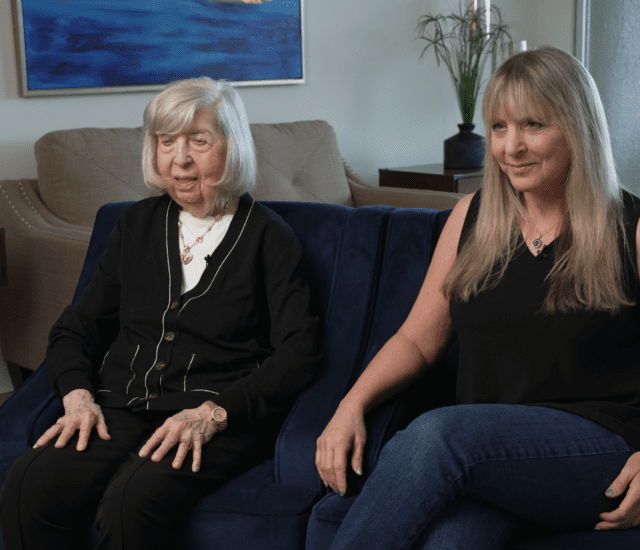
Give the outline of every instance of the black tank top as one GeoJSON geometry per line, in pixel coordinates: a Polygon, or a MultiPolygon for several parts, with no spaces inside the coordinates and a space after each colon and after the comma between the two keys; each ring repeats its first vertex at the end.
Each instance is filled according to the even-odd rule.
{"type": "MultiPolygon", "coordinates": [[[[519,247],[508,265],[504,277],[496,287],[478,294],[467,303],[450,302],[450,315],[460,340],[460,358],[457,381],[457,400],[459,404],[482,403],[498,403],[546,406],[563,410],[588,418],[623,436],[633,448],[640,449],[640,306],[624,307],[615,315],[594,311],[583,311],[551,315],[540,312],[548,290],[546,278],[555,261],[553,242],[537,257],[532,254],[520,237],[519,247]]],[[[640,214],[640,199],[624,192],[624,215],[626,232],[630,250],[624,261],[629,297],[638,303],[640,285],[636,265],[636,228],[640,214]]],[[[477,217],[481,196],[479,191],[472,199],[461,234],[459,250],[464,246],[477,217]]]]}

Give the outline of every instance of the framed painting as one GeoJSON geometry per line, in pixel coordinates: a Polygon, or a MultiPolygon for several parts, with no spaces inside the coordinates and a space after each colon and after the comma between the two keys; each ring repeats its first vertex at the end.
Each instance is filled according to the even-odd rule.
{"type": "Polygon", "coordinates": [[[303,0],[135,0],[12,0],[20,96],[33,96],[107,93],[157,90],[176,80],[205,75],[215,79],[225,79],[238,86],[295,84],[304,82],[303,0]]]}

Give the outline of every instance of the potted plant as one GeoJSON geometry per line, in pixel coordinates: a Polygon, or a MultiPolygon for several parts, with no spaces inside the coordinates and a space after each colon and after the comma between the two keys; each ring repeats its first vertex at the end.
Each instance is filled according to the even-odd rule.
{"type": "Polygon", "coordinates": [[[446,65],[452,79],[463,122],[459,126],[461,132],[445,141],[444,165],[448,169],[480,168],[484,160],[484,139],[473,132],[474,127],[473,120],[479,93],[483,83],[482,78],[487,59],[494,54],[497,47],[501,50],[513,44],[507,26],[502,21],[500,10],[495,5],[488,8],[477,8],[477,2],[471,2],[464,10],[461,3],[458,12],[447,15],[422,15],[417,26],[418,38],[426,42],[420,56],[421,60],[429,49],[434,50],[438,67],[441,61],[446,65]]]}

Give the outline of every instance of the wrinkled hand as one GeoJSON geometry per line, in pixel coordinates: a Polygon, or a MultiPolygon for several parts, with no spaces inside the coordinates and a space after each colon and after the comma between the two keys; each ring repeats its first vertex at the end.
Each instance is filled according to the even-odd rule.
{"type": "Polygon", "coordinates": [[[167,452],[179,443],[179,447],[172,465],[174,469],[180,469],[189,451],[193,451],[192,471],[197,472],[200,468],[202,453],[202,446],[210,441],[215,434],[221,431],[220,424],[214,421],[211,416],[211,408],[205,404],[197,408],[185,410],[167,419],[161,427],[156,430],[140,451],[139,456],[145,458],[154,448],[158,447],[150,459],[157,462],[163,459],[167,452]]]}
{"type": "Polygon", "coordinates": [[[614,481],[605,494],[610,498],[614,498],[623,494],[625,490],[627,491],[625,496],[617,509],[600,515],[601,522],[596,525],[596,529],[606,530],[615,529],[626,529],[635,527],[640,525],[640,452],[636,452],[630,457],[619,475],[614,481]]]}
{"type": "Polygon", "coordinates": [[[317,441],[316,464],[319,474],[325,485],[329,487],[342,496],[347,492],[347,465],[349,452],[352,452],[351,466],[357,475],[362,475],[363,454],[367,436],[363,413],[345,408],[341,405],[317,441]]]}
{"type": "Polygon", "coordinates": [[[63,403],[65,411],[65,415],[57,420],[58,421],[40,437],[34,446],[36,448],[44,445],[58,436],[55,448],[64,448],[75,432],[79,430],[79,436],[76,448],[80,452],[86,449],[91,430],[95,427],[100,438],[107,441],[111,439],[100,407],[93,402],[93,397],[88,390],[79,389],[71,392],[63,397],[63,403]]]}

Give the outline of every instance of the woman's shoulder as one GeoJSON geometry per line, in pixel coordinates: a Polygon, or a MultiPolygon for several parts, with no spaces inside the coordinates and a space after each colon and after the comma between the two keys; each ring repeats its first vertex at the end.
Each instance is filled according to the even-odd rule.
{"type": "Polygon", "coordinates": [[[480,202],[481,194],[481,190],[465,196],[457,203],[452,212],[452,215],[455,214],[460,217],[465,218],[469,212],[477,212],[480,202]]]}
{"type": "Polygon", "coordinates": [[[163,220],[172,202],[168,195],[163,194],[158,196],[154,196],[136,201],[124,208],[118,219],[118,224],[123,224],[128,227],[135,227],[139,225],[147,225],[155,218],[163,220]]]}
{"type": "Polygon", "coordinates": [[[463,236],[463,229],[467,224],[468,214],[473,207],[473,203],[477,200],[476,197],[479,192],[466,196],[459,200],[451,212],[441,233],[438,239],[438,246],[450,251],[454,260],[459,250],[459,245],[463,236]]]}
{"type": "Polygon", "coordinates": [[[249,220],[254,229],[264,233],[270,237],[284,241],[298,240],[292,228],[284,219],[284,218],[272,209],[262,204],[251,197],[247,193],[240,198],[240,205],[243,205],[248,211],[249,220]]]}
{"type": "Polygon", "coordinates": [[[170,197],[165,192],[163,194],[142,199],[127,206],[123,211],[122,215],[125,216],[135,217],[142,216],[149,216],[159,211],[166,211],[172,201],[170,197]]]}
{"type": "Polygon", "coordinates": [[[623,189],[622,193],[623,199],[623,205],[625,218],[628,220],[633,220],[637,221],[640,217],[640,199],[634,194],[628,191],[623,189]]]}
{"type": "Polygon", "coordinates": [[[481,191],[476,192],[466,196],[461,199],[454,208],[450,216],[451,232],[452,236],[455,236],[456,240],[459,245],[457,248],[459,251],[467,236],[477,217],[481,195],[481,191]]]}

